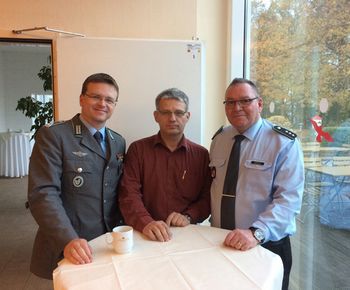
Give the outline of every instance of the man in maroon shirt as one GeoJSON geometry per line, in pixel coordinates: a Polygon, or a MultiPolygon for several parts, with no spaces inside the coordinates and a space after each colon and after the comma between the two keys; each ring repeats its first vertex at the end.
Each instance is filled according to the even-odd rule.
{"type": "Polygon", "coordinates": [[[183,132],[186,124],[191,116],[188,110],[188,98],[185,93],[175,88],[163,91],[156,97],[156,111],[154,111],[154,117],[160,128],[158,134],[134,142],[129,147],[124,165],[124,172],[120,187],[119,198],[120,206],[125,222],[144,234],[151,240],[168,241],[171,237],[170,226],[185,226],[191,223],[197,223],[206,219],[210,213],[210,192],[211,176],[209,166],[209,157],[208,152],[205,148],[186,139],[183,132]]]}

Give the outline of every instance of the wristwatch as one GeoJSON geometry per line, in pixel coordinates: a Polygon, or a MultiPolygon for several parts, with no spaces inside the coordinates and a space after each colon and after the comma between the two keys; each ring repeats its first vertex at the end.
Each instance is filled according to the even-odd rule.
{"type": "Polygon", "coordinates": [[[265,238],[263,231],[261,229],[253,227],[248,228],[250,229],[254,237],[259,243],[260,244],[262,244],[264,242],[265,238]]]}

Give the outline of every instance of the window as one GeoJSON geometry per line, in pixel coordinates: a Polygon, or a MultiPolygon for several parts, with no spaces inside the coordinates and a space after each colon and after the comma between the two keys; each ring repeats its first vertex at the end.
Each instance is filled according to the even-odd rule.
{"type": "MultiPolygon", "coordinates": [[[[40,111],[39,111],[37,116],[31,118],[32,122],[32,128],[35,127],[34,129],[38,130],[42,125],[46,124],[46,122],[51,123],[52,121],[53,98],[53,94],[36,94],[32,93],[31,95],[32,99],[36,100],[40,108],[40,111]]],[[[35,131],[34,134],[36,133],[35,131]]]]}
{"type": "Polygon", "coordinates": [[[232,41],[232,60],[242,64],[242,68],[236,65],[232,68],[232,77],[243,76],[255,81],[259,88],[264,101],[263,117],[273,122],[289,128],[298,134],[303,146],[306,175],[306,182],[301,213],[297,220],[297,234],[292,238],[293,254],[293,266],[290,284],[290,289],[344,289],[350,285],[349,269],[350,265],[350,41],[350,23],[348,13],[350,6],[349,0],[326,1],[294,0],[254,0],[233,0],[232,41]],[[245,17],[234,15],[238,11],[244,11],[245,17]],[[245,38],[239,42],[240,33],[245,38]]]}
{"type": "Polygon", "coordinates": [[[51,94],[46,95],[36,94],[31,94],[31,97],[36,100],[44,104],[50,102],[52,103],[53,101],[53,95],[51,94]]]}

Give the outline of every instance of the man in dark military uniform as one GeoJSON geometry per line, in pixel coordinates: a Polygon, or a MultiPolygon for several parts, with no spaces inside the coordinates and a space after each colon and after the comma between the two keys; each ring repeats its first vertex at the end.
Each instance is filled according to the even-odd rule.
{"type": "Polygon", "coordinates": [[[68,121],[42,127],[38,132],[30,161],[28,193],[29,208],[39,227],[34,244],[30,269],[34,274],[47,279],[52,279],[52,272],[57,265],[58,261],[64,257],[74,264],[83,264],[92,262],[92,253],[87,241],[95,238],[123,223],[118,204],[117,187],[122,171],[123,158],[125,151],[125,140],[117,133],[105,127],[105,123],[111,116],[115,108],[119,91],[118,85],[112,77],[103,73],[99,73],[90,76],[84,81],[80,98],[81,112],[68,121]]]}

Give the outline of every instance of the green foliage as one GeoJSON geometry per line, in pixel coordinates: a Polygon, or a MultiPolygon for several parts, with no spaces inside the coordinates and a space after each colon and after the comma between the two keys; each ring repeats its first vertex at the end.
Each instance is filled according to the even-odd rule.
{"type": "MultiPolygon", "coordinates": [[[[332,137],[334,141],[333,142],[329,142],[323,139],[320,145],[323,147],[340,147],[350,145],[350,121],[348,121],[348,122],[344,124],[347,126],[333,127],[324,127],[321,129],[325,132],[328,132],[332,137]]],[[[297,136],[301,137],[304,142],[315,142],[317,134],[316,134],[315,130],[310,128],[311,129],[304,129],[301,134],[297,136]]]]}
{"type": "Polygon", "coordinates": [[[32,138],[35,138],[36,133],[39,128],[44,125],[51,122],[53,119],[53,109],[52,102],[46,102],[45,104],[41,102],[36,100],[30,96],[27,96],[27,97],[19,99],[17,105],[16,110],[23,112],[25,116],[31,118],[35,118],[34,123],[31,127],[30,131],[34,131],[34,136],[33,134],[32,138]]]}
{"type": "Polygon", "coordinates": [[[325,142],[323,140],[322,145],[325,146],[342,146],[345,144],[350,144],[350,126],[348,127],[327,127],[323,128],[323,130],[329,133],[333,137],[334,141],[333,143],[325,142]]]}
{"type": "Polygon", "coordinates": [[[42,80],[44,81],[43,86],[44,91],[52,90],[52,72],[51,67],[49,64],[48,66],[44,66],[41,68],[39,74],[38,72],[38,77],[42,80]]]}
{"type": "MultiPolygon", "coordinates": [[[[38,129],[44,125],[52,122],[53,118],[53,106],[52,102],[43,103],[35,99],[30,96],[18,99],[16,110],[22,111],[25,116],[30,118],[34,118],[34,124],[32,124],[30,131],[35,131],[31,139],[35,138],[38,129]]],[[[43,82],[43,87],[44,91],[52,90],[52,75],[51,64],[42,67],[37,75],[43,82]]],[[[49,56],[49,60],[51,63],[51,59],[49,56]]]]}

